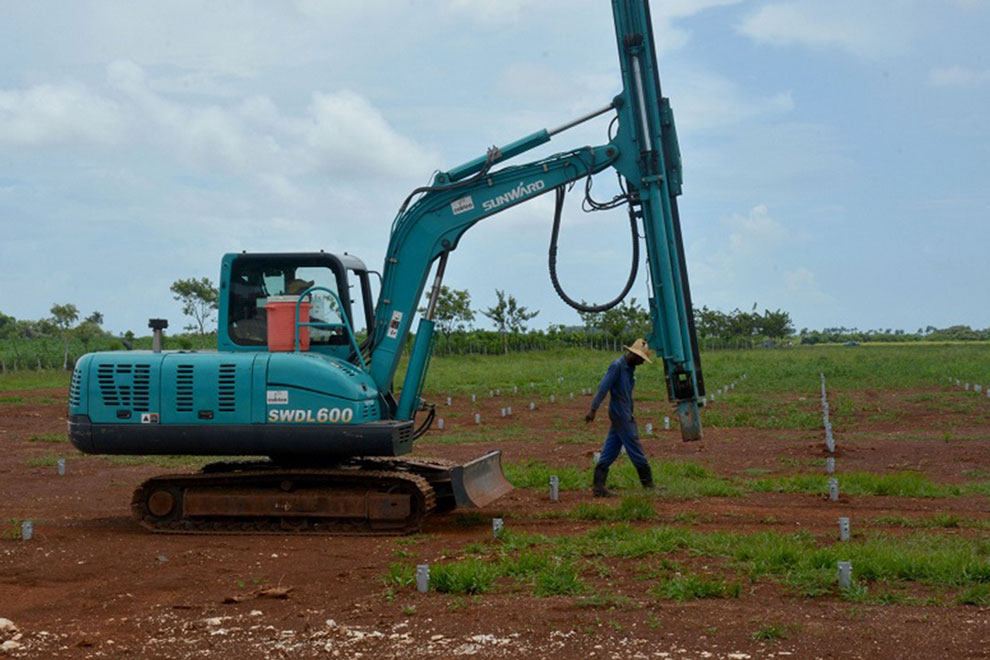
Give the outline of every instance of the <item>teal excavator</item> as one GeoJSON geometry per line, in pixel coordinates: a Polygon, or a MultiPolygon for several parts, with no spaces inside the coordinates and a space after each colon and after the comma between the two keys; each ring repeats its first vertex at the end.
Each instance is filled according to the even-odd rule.
{"type": "Polygon", "coordinates": [[[436,173],[430,185],[412,190],[394,220],[376,301],[370,271],[360,259],[346,253],[233,253],[222,257],[216,351],[161,351],[162,320],[151,320],[156,342],[154,350],[93,353],[79,358],[71,378],[68,425],[71,442],[80,450],[90,454],[260,456],[266,460],[219,462],[194,473],[153,477],[137,487],[131,503],[135,518],[152,531],[179,533],[281,533],[388,534],[418,530],[425,516],[463,506],[484,506],[512,489],[502,474],[499,451],[462,465],[431,459],[403,457],[430,427],[436,411],[421,398],[434,340],[434,312],[447,260],[469,228],[497,213],[552,191],[556,197],[549,257],[550,277],[562,300],[580,311],[601,311],[619,303],[635,281],[641,240],[645,243],[650,288],[651,348],[662,358],[668,396],[677,409],[683,440],[701,439],[699,408],[705,396],[676,199],[681,191],[681,164],[671,108],[661,89],[648,2],[644,0],[612,0],[623,90],[605,106],[552,130],[540,130],[447,171],[436,173]],[[590,305],[569,299],[556,274],[556,245],[566,190],[583,180],[585,209],[600,210],[626,205],[633,248],[632,271],[620,295],[608,304],[590,305]],[[502,165],[576,125],[600,115],[612,115],[607,144],[569,149],[527,164],[502,165]],[[433,279],[425,312],[419,320],[401,390],[392,383],[431,272],[433,279]],[[621,193],[606,202],[591,198],[591,177],[609,168],[617,174],[621,193]],[[366,338],[359,342],[353,329],[367,327],[366,338]]]}

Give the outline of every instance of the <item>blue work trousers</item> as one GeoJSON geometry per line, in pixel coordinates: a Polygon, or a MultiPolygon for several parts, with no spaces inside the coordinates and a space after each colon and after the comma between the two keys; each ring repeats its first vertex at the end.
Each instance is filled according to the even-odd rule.
{"type": "Polygon", "coordinates": [[[635,466],[642,466],[649,465],[648,460],[644,453],[639,439],[637,426],[635,420],[621,421],[611,420],[611,426],[605,440],[601,453],[598,464],[607,468],[614,462],[620,453],[620,449],[624,446],[631,461],[635,466]]]}

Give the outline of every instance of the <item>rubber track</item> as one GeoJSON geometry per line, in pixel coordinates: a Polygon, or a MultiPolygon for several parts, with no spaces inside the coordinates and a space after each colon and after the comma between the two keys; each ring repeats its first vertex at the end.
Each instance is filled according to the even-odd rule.
{"type": "Polygon", "coordinates": [[[405,472],[346,469],[295,469],[274,468],[266,469],[174,475],[161,475],[147,480],[134,491],[131,506],[133,515],[143,527],[157,533],[184,534],[254,534],[359,535],[400,535],[419,531],[423,519],[435,510],[435,494],[429,483],[423,477],[405,472]],[[149,490],[158,488],[223,487],[242,488],[254,481],[277,482],[302,478],[325,482],[321,487],[345,487],[350,489],[365,482],[370,490],[384,486],[400,486],[412,495],[412,513],[401,528],[374,528],[366,521],[346,520],[336,521],[327,518],[301,519],[309,523],[304,527],[299,526],[300,519],[292,518],[287,526],[281,517],[245,520],[215,519],[185,519],[163,520],[151,515],[145,503],[149,490]]]}

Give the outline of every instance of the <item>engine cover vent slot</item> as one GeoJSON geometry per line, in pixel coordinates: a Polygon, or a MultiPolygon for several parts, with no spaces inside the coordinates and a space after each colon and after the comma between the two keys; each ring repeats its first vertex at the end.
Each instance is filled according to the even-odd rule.
{"type": "Polygon", "coordinates": [[[194,401],[194,365],[190,364],[177,365],[176,376],[176,412],[192,412],[194,401]]]}
{"type": "Polygon", "coordinates": [[[73,371],[70,383],[69,402],[71,406],[79,406],[81,403],[81,392],[82,372],[80,368],[76,367],[73,371]]]}
{"type": "Polygon", "coordinates": [[[151,364],[134,364],[133,381],[133,409],[138,412],[149,412],[149,407],[150,381],[151,364]]]}
{"type": "Polygon", "coordinates": [[[217,396],[219,412],[236,412],[236,380],[237,364],[221,364],[218,373],[218,392],[217,396]]]}

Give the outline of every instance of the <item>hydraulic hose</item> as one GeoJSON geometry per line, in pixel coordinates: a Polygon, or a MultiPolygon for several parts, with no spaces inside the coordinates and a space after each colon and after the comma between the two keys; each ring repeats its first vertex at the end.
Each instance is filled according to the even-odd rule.
{"type": "Polygon", "coordinates": [[[618,305],[627,295],[635,281],[638,271],[639,249],[638,234],[636,220],[632,204],[628,205],[632,242],[632,260],[629,277],[624,287],[619,295],[609,302],[598,305],[591,305],[577,302],[570,298],[563,290],[557,275],[557,246],[564,200],[565,196],[565,186],[558,186],[556,190],[556,198],[552,234],[549,249],[548,260],[550,279],[557,294],[567,305],[581,312],[590,313],[596,313],[606,311],[618,305]]]}

